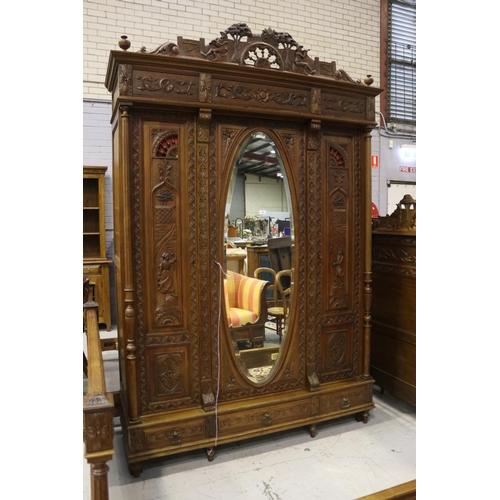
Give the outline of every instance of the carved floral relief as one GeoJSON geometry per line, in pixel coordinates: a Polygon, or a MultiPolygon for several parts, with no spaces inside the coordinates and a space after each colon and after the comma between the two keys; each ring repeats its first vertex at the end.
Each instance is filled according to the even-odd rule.
{"type": "Polygon", "coordinates": [[[174,169],[178,168],[178,132],[152,130],[153,140],[153,156],[169,158],[167,160],[161,161],[157,164],[159,183],[153,188],[152,192],[154,207],[154,238],[157,255],[157,269],[156,273],[157,293],[155,312],[155,325],[180,325],[181,310],[179,300],[179,271],[177,267],[178,257],[177,253],[178,243],[178,190],[174,185],[174,169]]]}

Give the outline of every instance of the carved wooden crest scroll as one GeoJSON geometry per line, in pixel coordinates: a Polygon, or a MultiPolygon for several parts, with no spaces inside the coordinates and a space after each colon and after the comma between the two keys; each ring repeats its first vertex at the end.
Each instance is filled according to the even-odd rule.
{"type": "Polygon", "coordinates": [[[170,56],[196,57],[205,60],[231,63],[290,72],[327,77],[368,86],[373,82],[373,78],[368,78],[363,82],[354,80],[343,70],[337,69],[334,61],[329,63],[320,61],[317,57],[313,59],[309,55],[309,50],[300,45],[288,32],[279,32],[271,28],[263,29],[260,35],[254,35],[246,23],[236,23],[220,33],[218,37],[206,44],[204,38],[197,41],[178,37],[177,44],[171,42],[165,43],[150,52],[144,46],[139,51],[143,53],[170,56]]]}

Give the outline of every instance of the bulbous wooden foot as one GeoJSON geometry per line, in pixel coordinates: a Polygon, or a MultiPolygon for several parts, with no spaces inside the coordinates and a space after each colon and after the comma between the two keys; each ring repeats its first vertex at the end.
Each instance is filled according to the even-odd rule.
{"type": "Polygon", "coordinates": [[[355,417],[356,421],[360,422],[361,421],[366,424],[368,421],[370,411],[366,411],[365,412],[361,412],[356,414],[355,417]]]}
{"type": "Polygon", "coordinates": [[[311,424],[309,427],[309,432],[311,437],[314,438],[316,436],[317,432],[317,425],[315,424],[311,424]]]}
{"type": "Polygon", "coordinates": [[[140,477],[141,474],[143,470],[143,466],[142,462],[135,462],[130,464],[129,465],[130,473],[136,478],[140,477]]]}
{"type": "Polygon", "coordinates": [[[214,460],[215,454],[215,448],[207,448],[206,452],[207,454],[207,458],[209,462],[212,462],[214,460]]]}

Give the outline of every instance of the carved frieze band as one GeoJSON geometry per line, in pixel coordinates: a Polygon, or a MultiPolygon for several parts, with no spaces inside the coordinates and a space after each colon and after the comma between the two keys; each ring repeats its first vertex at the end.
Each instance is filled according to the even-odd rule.
{"type": "Polygon", "coordinates": [[[411,248],[405,249],[401,248],[373,247],[373,260],[380,264],[383,262],[388,263],[392,263],[409,264],[416,265],[416,248],[411,248]]]}
{"type": "Polygon", "coordinates": [[[135,79],[136,83],[134,86],[134,95],[135,91],[153,93],[172,94],[178,97],[185,95],[196,97],[195,90],[197,82],[182,75],[174,75],[164,76],[160,75],[152,77],[150,72],[148,72],[144,75],[138,74],[135,79]]]}
{"type": "Polygon", "coordinates": [[[308,95],[305,93],[299,93],[282,90],[278,91],[260,86],[254,86],[247,84],[247,86],[237,85],[215,84],[214,103],[217,99],[222,100],[229,100],[254,101],[257,105],[259,104],[267,106],[271,105],[282,106],[306,107],[308,103],[308,95]]]}
{"type": "Polygon", "coordinates": [[[373,272],[383,272],[401,276],[411,277],[412,278],[416,278],[416,268],[391,265],[375,263],[372,265],[373,272]]]}
{"type": "Polygon", "coordinates": [[[364,98],[362,99],[348,98],[344,96],[334,95],[323,92],[321,101],[322,113],[327,115],[338,114],[345,116],[348,115],[352,115],[358,118],[361,116],[366,117],[366,103],[364,98]]]}
{"type": "Polygon", "coordinates": [[[118,72],[118,87],[120,96],[128,96],[145,94],[154,95],[171,96],[176,99],[185,99],[202,103],[220,102],[236,100],[237,101],[252,102],[256,105],[266,107],[272,106],[278,109],[284,107],[303,109],[308,109],[315,114],[350,116],[354,118],[362,117],[368,120],[373,120],[375,116],[374,98],[364,98],[356,99],[343,96],[328,94],[315,87],[308,91],[287,90],[282,88],[263,87],[262,85],[241,82],[232,84],[220,81],[213,81],[212,75],[208,73],[200,73],[199,78],[178,74],[155,73],[147,72],[143,74],[134,72],[134,79],[131,65],[120,65],[118,72]]]}
{"type": "Polygon", "coordinates": [[[174,332],[176,333],[165,332],[167,333],[160,335],[146,335],[146,346],[151,347],[155,346],[176,345],[181,345],[189,343],[190,337],[189,332],[183,333],[174,332]]]}
{"type": "Polygon", "coordinates": [[[347,314],[331,315],[323,317],[322,325],[325,326],[341,323],[348,323],[354,321],[354,316],[351,312],[347,314]]]}

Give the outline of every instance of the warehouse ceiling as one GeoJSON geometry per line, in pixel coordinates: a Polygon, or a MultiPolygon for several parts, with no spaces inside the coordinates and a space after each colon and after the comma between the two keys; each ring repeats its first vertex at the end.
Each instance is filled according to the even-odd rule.
{"type": "Polygon", "coordinates": [[[280,161],[278,157],[274,143],[269,140],[269,137],[261,133],[257,133],[252,135],[243,152],[239,157],[237,163],[238,171],[238,175],[251,174],[264,177],[276,178],[280,176],[276,175],[282,172],[280,161]]]}

